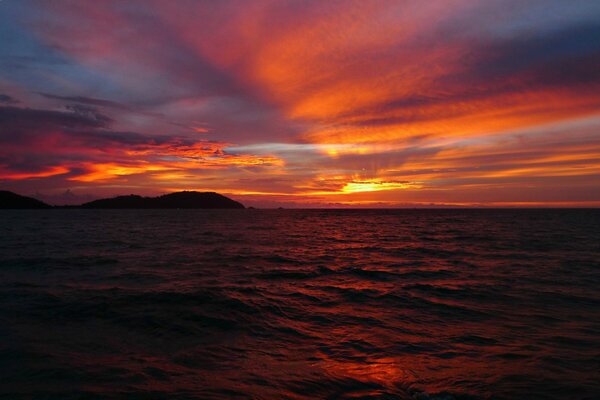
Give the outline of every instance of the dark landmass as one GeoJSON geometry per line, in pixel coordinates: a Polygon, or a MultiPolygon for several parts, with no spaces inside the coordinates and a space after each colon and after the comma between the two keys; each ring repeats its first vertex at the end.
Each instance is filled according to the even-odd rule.
{"type": "Polygon", "coordinates": [[[217,193],[209,192],[183,191],[164,195],[157,197],[144,197],[136,195],[120,196],[114,198],[97,200],[80,205],[82,208],[111,209],[119,208],[124,209],[171,209],[175,208],[192,209],[241,209],[245,208],[242,204],[217,193]]]}
{"type": "MultiPolygon", "coordinates": [[[[59,208],[111,209],[244,209],[245,207],[240,203],[217,193],[209,192],[183,191],[164,195],[156,197],[144,197],[137,195],[118,196],[113,198],[96,200],[76,206],[55,207],[59,208]]],[[[5,191],[0,191],[0,209],[31,208],[53,208],[42,202],[32,198],[21,196],[11,192],[5,191]]]]}
{"type": "Polygon", "coordinates": [[[8,191],[0,191],[0,209],[47,209],[52,207],[45,203],[33,198],[19,195],[15,193],[8,191]]]}

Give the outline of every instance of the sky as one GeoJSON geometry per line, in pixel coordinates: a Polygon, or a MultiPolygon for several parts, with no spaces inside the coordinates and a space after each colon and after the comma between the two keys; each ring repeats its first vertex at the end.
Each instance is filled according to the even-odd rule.
{"type": "Polygon", "coordinates": [[[97,198],[134,193],[149,196],[181,190],[215,191],[255,207],[580,206],[600,207],[600,0],[434,0],[222,1],[154,0],[52,1],[0,0],[0,188],[36,197],[53,204],[73,204],[97,198]]]}

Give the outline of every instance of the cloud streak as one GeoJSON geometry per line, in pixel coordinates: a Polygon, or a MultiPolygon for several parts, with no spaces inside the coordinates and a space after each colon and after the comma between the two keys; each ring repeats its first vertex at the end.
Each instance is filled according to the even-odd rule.
{"type": "Polygon", "coordinates": [[[66,191],[75,184],[95,193],[120,185],[132,190],[207,189],[244,196],[258,203],[287,202],[295,204],[400,204],[449,201],[460,204],[546,202],[582,204],[600,200],[594,188],[600,185],[598,154],[600,95],[600,7],[590,2],[530,1],[356,1],[306,2],[284,1],[167,2],[155,0],[123,3],[109,0],[90,4],[71,1],[3,5],[14,22],[9,32],[17,44],[0,51],[0,81],[19,82],[0,95],[0,176],[17,189],[66,191]],[[12,79],[15,63],[19,64],[18,80],[12,79]],[[557,196],[560,187],[569,187],[568,194],[557,196]]]}
{"type": "Polygon", "coordinates": [[[227,143],[167,135],[157,136],[131,132],[115,131],[110,129],[111,119],[91,107],[68,107],[67,111],[46,110],[12,107],[0,107],[0,143],[3,149],[0,153],[0,179],[18,179],[41,178],[60,175],[71,181],[93,182],[110,180],[136,174],[152,173],[156,171],[179,171],[216,168],[239,167],[281,166],[281,160],[271,156],[256,156],[245,154],[234,154],[226,151],[227,143]]]}

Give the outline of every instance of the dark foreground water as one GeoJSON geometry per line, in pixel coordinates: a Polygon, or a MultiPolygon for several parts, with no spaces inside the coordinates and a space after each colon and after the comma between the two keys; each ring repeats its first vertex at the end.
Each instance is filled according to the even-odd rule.
{"type": "Polygon", "coordinates": [[[98,398],[163,399],[600,399],[600,210],[401,210],[397,211],[187,210],[51,210],[0,212],[0,397],[8,399],[93,399],[98,398]]]}

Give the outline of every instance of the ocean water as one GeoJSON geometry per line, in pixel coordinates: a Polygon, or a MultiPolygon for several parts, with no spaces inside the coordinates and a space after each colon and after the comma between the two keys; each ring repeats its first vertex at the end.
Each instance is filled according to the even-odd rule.
{"type": "Polygon", "coordinates": [[[600,210],[62,210],[0,212],[0,398],[12,399],[575,399],[600,399],[600,210]]]}

